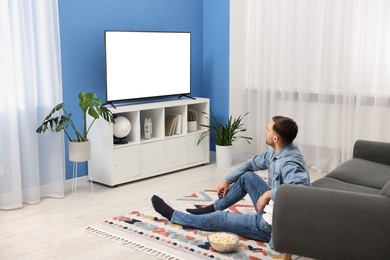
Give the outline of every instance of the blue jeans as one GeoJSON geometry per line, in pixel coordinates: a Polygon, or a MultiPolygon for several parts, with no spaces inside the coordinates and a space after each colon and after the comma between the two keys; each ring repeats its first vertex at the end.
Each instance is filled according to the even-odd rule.
{"type": "Polygon", "coordinates": [[[188,214],[180,211],[174,211],[171,222],[185,226],[210,231],[220,231],[231,232],[241,236],[266,242],[269,242],[271,237],[271,226],[263,220],[261,212],[260,214],[256,208],[256,214],[247,215],[243,214],[238,214],[223,210],[239,201],[248,193],[255,208],[257,201],[262,194],[270,189],[267,183],[255,173],[249,171],[241,175],[237,181],[228,191],[225,198],[218,199],[214,202],[215,212],[199,215],[188,214]]]}

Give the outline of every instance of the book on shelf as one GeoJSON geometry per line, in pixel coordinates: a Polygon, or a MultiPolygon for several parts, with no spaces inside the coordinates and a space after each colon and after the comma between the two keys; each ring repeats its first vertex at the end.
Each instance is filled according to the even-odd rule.
{"type": "Polygon", "coordinates": [[[167,115],[167,117],[165,119],[165,134],[166,136],[170,136],[172,132],[174,126],[174,122],[176,118],[176,116],[174,115],[167,115]]]}
{"type": "Polygon", "coordinates": [[[168,114],[165,120],[165,135],[168,136],[174,135],[177,134],[181,134],[182,124],[182,115],[180,114],[178,115],[172,114],[169,115],[168,114]]]}
{"type": "Polygon", "coordinates": [[[177,116],[177,122],[175,130],[175,134],[178,135],[182,133],[182,116],[183,115],[179,114],[177,116]]]}
{"type": "Polygon", "coordinates": [[[170,135],[174,135],[177,124],[177,116],[175,116],[174,115],[173,126],[171,130],[170,135]]]}

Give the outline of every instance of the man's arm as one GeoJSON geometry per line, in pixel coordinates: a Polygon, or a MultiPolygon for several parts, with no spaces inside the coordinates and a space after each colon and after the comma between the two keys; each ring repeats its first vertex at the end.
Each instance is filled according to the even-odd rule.
{"type": "Polygon", "coordinates": [[[268,168],[267,163],[267,162],[269,155],[269,151],[268,151],[264,153],[256,156],[246,161],[240,165],[234,170],[225,177],[226,182],[230,184],[231,184],[237,181],[237,180],[241,175],[247,171],[253,171],[264,170],[268,168]]]}
{"type": "Polygon", "coordinates": [[[237,181],[237,180],[241,175],[247,171],[252,171],[263,170],[268,168],[267,163],[267,156],[269,156],[268,151],[264,153],[256,156],[246,161],[240,165],[234,170],[225,177],[217,186],[217,193],[220,198],[225,197],[227,192],[230,187],[230,185],[237,181]]]}
{"type": "MultiPolygon", "coordinates": [[[[306,168],[297,163],[293,162],[290,162],[283,165],[281,171],[281,181],[280,185],[285,184],[300,185],[307,186],[311,186],[309,174],[306,168]]],[[[274,187],[271,191],[271,197],[274,201],[276,194],[276,192],[278,187],[274,187]]]]}
{"type": "Polygon", "coordinates": [[[259,212],[263,214],[265,213],[264,210],[265,206],[268,204],[271,199],[271,192],[270,190],[263,193],[263,194],[258,200],[256,204],[256,207],[259,212]]]}
{"type": "Polygon", "coordinates": [[[230,186],[230,185],[225,179],[223,180],[218,184],[217,189],[217,194],[219,198],[226,197],[226,194],[230,186]]]}

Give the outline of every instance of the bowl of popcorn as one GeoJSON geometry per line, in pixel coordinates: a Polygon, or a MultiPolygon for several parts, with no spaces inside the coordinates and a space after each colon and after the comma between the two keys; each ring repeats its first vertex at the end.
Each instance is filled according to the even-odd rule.
{"type": "Polygon", "coordinates": [[[226,232],[215,232],[217,233],[212,233],[208,235],[208,241],[214,250],[215,250],[222,253],[228,253],[235,249],[237,246],[239,241],[239,237],[235,234],[226,232]]]}

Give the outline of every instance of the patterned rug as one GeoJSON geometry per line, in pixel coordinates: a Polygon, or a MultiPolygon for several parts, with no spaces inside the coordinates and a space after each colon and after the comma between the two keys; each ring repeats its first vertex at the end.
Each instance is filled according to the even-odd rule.
{"type": "MultiPolygon", "coordinates": [[[[246,259],[255,260],[278,259],[282,258],[281,254],[273,250],[265,243],[240,237],[240,242],[238,248],[233,252],[226,254],[222,254],[215,251],[207,241],[207,236],[210,232],[189,228],[174,224],[169,221],[154,211],[152,207],[150,209],[138,211],[133,211],[127,214],[109,219],[93,225],[89,225],[84,229],[90,233],[106,239],[114,241],[128,247],[157,257],[163,259],[222,259],[246,259]]],[[[196,193],[168,202],[174,208],[180,210],[184,210],[195,205],[198,207],[208,205],[217,198],[216,189],[208,189],[203,191],[196,193]]],[[[248,196],[241,201],[228,209],[237,213],[251,213],[255,212],[248,196]]]]}

